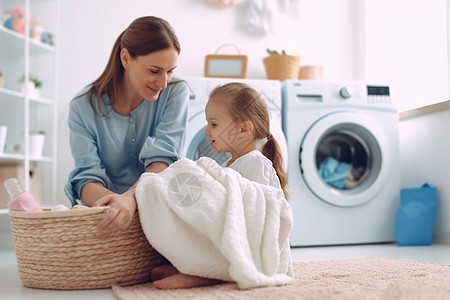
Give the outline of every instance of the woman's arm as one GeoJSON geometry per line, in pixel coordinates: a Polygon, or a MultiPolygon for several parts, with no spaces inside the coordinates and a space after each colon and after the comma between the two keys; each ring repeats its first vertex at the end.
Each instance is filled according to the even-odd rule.
{"type": "Polygon", "coordinates": [[[82,189],[81,196],[83,203],[88,206],[94,206],[94,203],[101,198],[108,195],[114,194],[113,192],[106,188],[101,183],[97,182],[89,182],[84,185],[82,189]]]}
{"type": "Polygon", "coordinates": [[[168,168],[168,166],[167,164],[163,162],[156,161],[154,162],[149,164],[146,168],[146,172],[160,173],[161,172],[167,168],[168,168]]]}
{"type": "MultiPolygon", "coordinates": [[[[91,192],[83,192],[84,186],[91,183],[99,187],[110,187],[111,183],[102,164],[102,160],[99,155],[99,144],[98,137],[101,133],[96,125],[95,118],[95,113],[90,106],[86,94],[71,101],[68,120],[68,124],[70,131],[70,146],[75,165],[74,169],[70,174],[65,190],[66,194],[71,201],[73,205],[77,204],[77,200],[83,200],[82,193],[88,202],[90,197],[91,192]]],[[[90,203],[84,203],[90,206],[90,203]]]]}
{"type": "MultiPolygon", "coordinates": [[[[100,183],[88,183],[83,188],[83,202],[87,204],[86,200],[93,204],[89,206],[110,206],[110,209],[102,220],[96,227],[100,230],[112,231],[119,230],[125,230],[131,223],[137,207],[134,189],[139,181],[139,179],[128,191],[122,194],[116,194],[103,187],[100,183]],[[86,192],[86,198],[84,197],[86,192]]],[[[146,172],[151,172],[158,173],[166,169],[169,166],[163,162],[153,162],[146,167],[146,172]]]]}
{"type": "Polygon", "coordinates": [[[155,118],[156,122],[156,126],[148,136],[145,141],[139,155],[139,159],[143,165],[148,166],[155,162],[163,162],[169,165],[179,159],[184,144],[188,115],[189,89],[186,82],[180,82],[170,85],[167,89],[162,91],[158,101],[158,109],[155,118]]]}
{"type": "Polygon", "coordinates": [[[135,197],[134,186],[129,190],[122,194],[116,194],[114,193],[104,196],[93,203],[93,206],[110,206],[102,220],[97,224],[97,229],[101,230],[110,231],[125,230],[131,223],[133,219],[136,208],[136,201],[135,197]]]}

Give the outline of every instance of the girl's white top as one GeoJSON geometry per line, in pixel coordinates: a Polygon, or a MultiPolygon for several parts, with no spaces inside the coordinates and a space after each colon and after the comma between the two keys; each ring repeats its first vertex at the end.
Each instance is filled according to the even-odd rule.
{"type": "MultiPolygon", "coordinates": [[[[258,150],[254,150],[240,157],[233,162],[229,167],[240,173],[243,177],[248,179],[259,183],[264,184],[277,188],[281,188],[280,184],[279,179],[273,166],[271,161],[266,157],[258,150]]],[[[226,166],[231,158],[224,162],[223,166],[226,166]]]]}

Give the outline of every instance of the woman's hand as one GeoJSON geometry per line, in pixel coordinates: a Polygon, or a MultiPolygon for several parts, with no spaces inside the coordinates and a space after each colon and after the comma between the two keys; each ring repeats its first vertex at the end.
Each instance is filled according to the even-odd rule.
{"type": "Polygon", "coordinates": [[[134,188],[122,194],[111,194],[104,196],[95,202],[92,206],[109,206],[109,208],[106,212],[103,218],[97,226],[97,230],[108,231],[126,230],[132,221],[136,210],[136,201],[134,192],[134,188]]]}

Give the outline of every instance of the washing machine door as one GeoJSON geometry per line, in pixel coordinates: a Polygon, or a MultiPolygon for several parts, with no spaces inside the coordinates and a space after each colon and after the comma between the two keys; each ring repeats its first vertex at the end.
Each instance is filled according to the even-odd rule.
{"type": "Polygon", "coordinates": [[[204,111],[200,111],[190,118],[188,124],[186,134],[186,152],[184,156],[192,160],[196,160],[204,156],[210,157],[221,165],[232,156],[230,153],[213,153],[212,148],[204,132],[207,124],[205,117],[204,111]]]}
{"type": "Polygon", "coordinates": [[[378,123],[368,115],[361,112],[345,111],[331,113],[320,118],[308,129],[302,141],[299,156],[299,162],[303,178],[307,186],[316,197],[328,204],[338,206],[357,206],[369,201],[382,189],[388,175],[389,167],[390,150],[387,144],[385,135],[378,123]]]}

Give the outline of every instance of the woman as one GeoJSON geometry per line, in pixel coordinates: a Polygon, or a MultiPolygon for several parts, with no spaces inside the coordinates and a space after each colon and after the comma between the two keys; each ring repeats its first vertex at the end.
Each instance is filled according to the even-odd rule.
{"type": "Polygon", "coordinates": [[[75,169],[71,172],[65,192],[74,205],[80,201],[88,206],[110,206],[109,211],[97,227],[102,230],[119,230],[127,228],[131,222],[136,209],[134,188],[143,172],[161,172],[179,158],[179,151],[183,145],[187,116],[189,90],[185,82],[173,80],[172,77],[180,50],[179,42],[172,28],[165,20],[155,17],[143,17],[135,20],[129,26],[116,40],[107,65],[101,76],[74,98],[70,105],[69,119],[71,151],[75,162],[75,169]]]}

